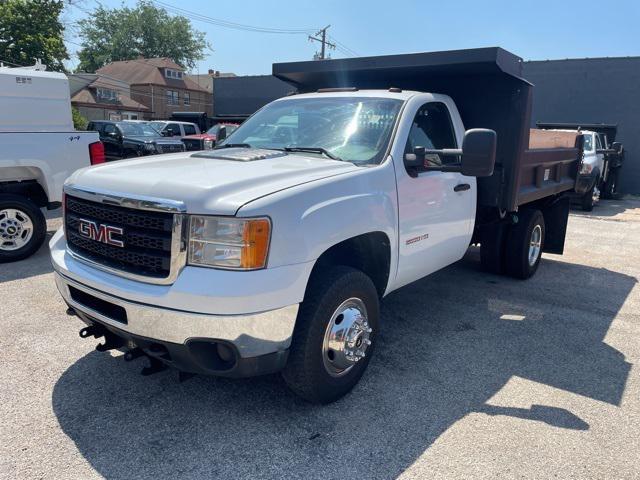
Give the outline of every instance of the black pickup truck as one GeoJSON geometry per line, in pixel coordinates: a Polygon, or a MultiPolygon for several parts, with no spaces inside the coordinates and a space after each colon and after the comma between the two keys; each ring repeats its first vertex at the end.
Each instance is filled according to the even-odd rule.
{"type": "Polygon", "coordinates": [[[105,147],[105,155],[107,161],[164,153],[175,153],[184,151],[185,147],[179,138],[175,139],[164,136],[144,122],[122,121],[91,121],[86,129],[97,131],[105,147]]]}

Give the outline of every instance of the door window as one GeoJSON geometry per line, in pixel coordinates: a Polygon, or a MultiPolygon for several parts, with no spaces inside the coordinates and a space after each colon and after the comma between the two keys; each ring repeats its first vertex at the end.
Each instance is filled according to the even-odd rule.
{"type": "Polygon", "coordinates": [[[104,128],[104,134],[105,136],[110,134],[113,133],[117,133],[117,130],[115,125],[113,124],[106,124],[104,128]]]}
{"type": "MultiPolygon", "coordinates": [[[[423,147],[428,150],[443,149],[456,149],[457,145],[455,133],[448,109],[444,103],[438,102],[430,102],[423,105],[417,112],[412,124],[405,148],[405,154],[409,154],[414,152],[415,147],[423,147]]],[[[459,156],[441,156],[437,154],[426,154],[425,166],[439,166],[445,164],[459,163],[459,156]]]]}
{"type": "Polygon", "coordinates": [[[165,130],[169,132],[171,132],[172,135],[177,136],[181,136],[180,126],[179,125],[174,123],[169,123],[171,124],[168,124],[165,130]]]}
{"type": "Polygon", "coordinates": [[[194,125],[185,124],[184,127],[185,136],[186,135],[194,135],[197,133],[194,125]]]}

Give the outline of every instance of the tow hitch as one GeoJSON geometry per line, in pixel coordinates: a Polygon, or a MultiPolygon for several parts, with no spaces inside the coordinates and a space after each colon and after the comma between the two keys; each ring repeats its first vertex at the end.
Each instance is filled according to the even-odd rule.
{"type": "MultiPolygon", "coordinates": [[[[93,337],[97,339],[103,337],[105,342],[97,344],[95,348],[97,351],[104,352],[124,347],[127,342],[119,336],[115,335],[97,323],[83,328],[79,332],[79,337],[84,338],[93,337]]],[[[142,376],[148,376],[168,369],[167,365],[157,358],[144,352],[140,347],[135,346],[124,353],[124,361],[129,362],[141,357],[145,357],[149,360],[149,365],[143,368],[141,372],[142,376]]],[[[183,381],[180,375],[178,380],[183,381]]]]}

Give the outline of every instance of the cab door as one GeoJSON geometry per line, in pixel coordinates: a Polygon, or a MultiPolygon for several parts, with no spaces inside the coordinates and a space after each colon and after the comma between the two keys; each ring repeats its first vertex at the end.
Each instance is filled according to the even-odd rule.
{"type": "MultiPolygon", "coordinates": [[[[409,168],[404,164],[405,155],[413,152],[415,147],[424,147],[428,149],[459,148],[462,142],[462,128],[454,130],[454,124],[463,125],[452,101],[447,97],[424,94],[411,99],[405,108],[404,116],[412,118],[411,122],[402,122],[392,152],[396,174],[398,196],[399,230],[399,251],[398,270],[395,287],[399,287],[425,276],[458,260],[465,254],[471,239],[476,205],[476,180],[472,177],[465,177],[455,172],[436,172],[409,168]]],[[[425,164],[438,165],[458,162],[460,158],[453,156],[428,155],[425,164]]]]}

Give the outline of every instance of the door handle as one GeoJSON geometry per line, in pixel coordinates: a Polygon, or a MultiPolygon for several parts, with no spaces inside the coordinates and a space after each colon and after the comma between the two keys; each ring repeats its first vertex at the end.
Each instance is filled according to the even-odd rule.
{"type": "Polygon", "coordinates": [[[466,191],[470,189],[470,184],[465,183],[463,184],[459,184],[454,187],[454,192],[459,192],[466,191]]]}

